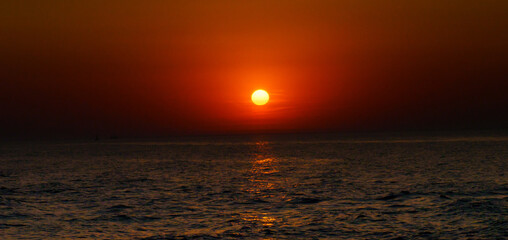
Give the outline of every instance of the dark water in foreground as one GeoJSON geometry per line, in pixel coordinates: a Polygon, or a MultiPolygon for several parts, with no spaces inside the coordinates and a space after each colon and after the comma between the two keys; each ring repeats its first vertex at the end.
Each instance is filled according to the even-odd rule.
{"type": "Polygon", "coordinates": [[[104,239],[329,239],[381,239],[448,238],[499,239],[508,236],[508,138],[470,138],[439,139],[383,140],[373,141],[316,139],[294,140],[247,139],[230,141],[226,139],[210,139],[182,142],[135,142],[129,141],[79,143],[5,143],[0,146],[0,239],[40,239],[81,238],[104,239]]]}

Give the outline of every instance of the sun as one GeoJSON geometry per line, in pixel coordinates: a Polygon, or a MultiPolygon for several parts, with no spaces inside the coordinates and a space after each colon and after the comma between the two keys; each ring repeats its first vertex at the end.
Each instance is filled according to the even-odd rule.
{"type": "Polygon", "coordinates": [[[261,89],[254,91],[252,95],[251,96],[252,102],[257,105],[265,105],[269,100],[269,94],[264,90],[261,89]]]}

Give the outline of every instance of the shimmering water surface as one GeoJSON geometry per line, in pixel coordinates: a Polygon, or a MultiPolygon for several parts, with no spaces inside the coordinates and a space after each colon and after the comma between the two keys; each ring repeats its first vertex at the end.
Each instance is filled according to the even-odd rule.
{"type": "Polygon", "coordinates": [[[499,239],[508,236],[508,139],[497,137],[381,139],[352,139],[288,138],[281,139],[266,137],[232,139],[226,137],[175,141],[130,141],[1,143],[0,152],[0,239],[42,239],[79,238],[102,239],[379,239],[448,238],[499,239]]]}

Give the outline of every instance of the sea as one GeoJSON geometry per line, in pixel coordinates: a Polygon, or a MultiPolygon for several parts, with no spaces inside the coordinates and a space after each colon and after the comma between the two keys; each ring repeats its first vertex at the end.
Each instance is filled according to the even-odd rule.
{"type": "Polygon", "coordinates": [[[447,136],[435,134],[405,135],[344,136],[339,134],[301,134],[294,135],[209,136],[162,139],[133,139],[34,141],[9,141],[0,143],[0,239],[315,239],[508,239],[508,137],[504,135],[475,135],[447,136]]]}

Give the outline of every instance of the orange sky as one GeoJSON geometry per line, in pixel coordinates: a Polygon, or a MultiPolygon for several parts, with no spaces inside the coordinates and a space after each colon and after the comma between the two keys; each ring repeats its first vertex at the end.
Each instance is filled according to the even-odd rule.
{"type": "Polygon", "coordinates": [[[288,1],[1,1],[0,6],[0,75],[2,83],[0,90],[0,130],[9,136],[52,135],[77,135],[161,136],[186,133],[199,134],[213,133],[278,132],[455,128],[508,128],[508,65],[508,1],[288,1]],[[272,99],[265,107],[253,106],[249,95],[258,88],[267,89],[272,99]]]}

